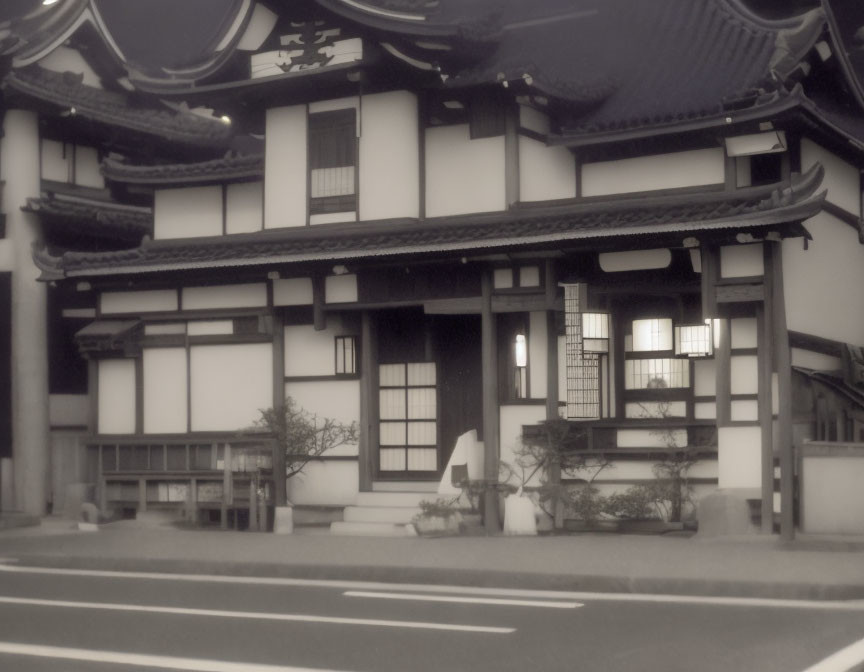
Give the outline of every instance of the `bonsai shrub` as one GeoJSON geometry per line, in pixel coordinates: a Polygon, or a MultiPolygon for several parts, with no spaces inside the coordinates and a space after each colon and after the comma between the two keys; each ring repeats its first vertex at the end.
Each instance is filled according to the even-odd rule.
{"type": "Polygon", "coordinates": [[[279,448],[285,454],[286,470],[286,479],[290,479],[303,471],[308,462],[339,446],[356,443],[358,439],[358,427],[356,422],[346,424],[331,418],[319,416],[302,409],[290,395],[281,406],[260,410],[261,416],[253,425],[253,431],[266,432],[274,437],[279,448]]]}

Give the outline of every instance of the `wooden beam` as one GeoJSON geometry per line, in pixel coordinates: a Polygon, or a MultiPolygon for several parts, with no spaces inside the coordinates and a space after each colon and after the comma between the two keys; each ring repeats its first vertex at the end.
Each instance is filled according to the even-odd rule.
{"type": "Polygon", "coordinates": [[[762,301],[764,297],[764,288],[762,283],[757,284],[744,284],[716,285],[716,303],[727,303],[750,302],[762,301]]]}
{"type": "Polygon", "coordinates": [[[359,469],[359,487],[362,492],[371,491],[373,478],[376,471],[376,462],[378,443],[378,374],[377,351],[377,326],[372,312],[367,310],[361,313],[360,359],[361,387],[360,412],[359,469]]]}
{"type": "Polygon", "coordinates": [[[715,286],[718,275],[719,261],[716,247],[703,244],[701,247],[701,261],[702,265],[701,274],[701,298],[703,319],[714,318],[718,317],[715,286]]]}
{"type": "Polygon", "coordinates": [[[792,441],[791,359],[788,330],[786,322],[781,245],[776,242],[764,243],[770,247],[770,254],[772,282],[773,324],[773,339],[778,379],[778,444],[780,456],[781,523],[780,528],[781,540],[792,541],[795,535],[793,514],[794,460],[792,441]]]}
{"type": "MultiPolygon", "coordinates": [[[[285,373],[284,332],[283,317],[280,312],[276,312],[273,317],[273,389],[273,409],[283,409],[286,400],[285,389],[285,373]]],[[[274,440],[272,455],[272,460],[274,480],[274,505],[280,507],[287,505],[286,464],[285,446],[274,440]]],[[[230,450],[226,446],[226,451],[230,450]]]]}
{"type": "Polygon", "coordinates": [[[499,425],[497,339],[496,318],[492,311],[492,285],[491,272],[484,271],[481,282],[483,301],[483,309],[481,315],[482,332],[481,336],[482,358],[484,467],[484,479],[487,483],[484,499],[485,528],[490,532],[497,533],[500,529],[500,520],[498,504],[499,436],[499,425]]]}
{"type": "Polygon", "coordinates": [[[319,331],[326,329],[325,296],[325,278],[319,274],[312,277],[313,289],[313,318],[314,330],[319,331]]]}

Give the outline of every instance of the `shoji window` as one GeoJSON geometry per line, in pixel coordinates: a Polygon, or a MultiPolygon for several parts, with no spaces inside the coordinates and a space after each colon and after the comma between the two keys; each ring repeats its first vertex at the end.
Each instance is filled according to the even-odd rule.
{"type": "Polygon", "coordinates": [[[435,363],[421,362],[415,363],[386,364],[379,367],[380,448],[379,455],[381,472],[436,472],[438,468],[437,433],[437,376],[435,363]]]}

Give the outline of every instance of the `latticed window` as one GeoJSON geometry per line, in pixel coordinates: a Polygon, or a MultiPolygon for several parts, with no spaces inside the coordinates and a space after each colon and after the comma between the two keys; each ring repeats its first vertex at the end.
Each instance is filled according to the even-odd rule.
{"type": "Polygon", "coordinates": [[[380,431],[379,467],[381,472],[436,472],[438,467],[437,434],[437,377],[435,364],[427,362],[387,364],[379,366],[379,397],[380,431]]]}
{"type": "Polygon", "coordinates": [[[355,109],[346,109],[310,114],[308,132],[309,142],[310,196],[310,214],[317,214],[352,211],[356,208],[355,179],[355,172],[357,160],[357,150],[355,109]]]}
{"type": "Polygon", "coordinates": [[[599,360],[598,354],[585,351],[583,316],[580,311],[580,285],[565,285],[565,345],[567,380],[567,418],[590,419],[599,418],[601,410],[600,391],[599,360]]]}

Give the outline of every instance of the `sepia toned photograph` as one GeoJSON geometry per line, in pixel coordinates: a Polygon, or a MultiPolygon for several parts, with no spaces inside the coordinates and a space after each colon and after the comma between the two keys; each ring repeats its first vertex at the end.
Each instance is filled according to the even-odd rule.
{"type": "Polygon", "coordinates": [[[864,672],[864,0],[0,0],[0,670],[11,672],[864,672]]]}

